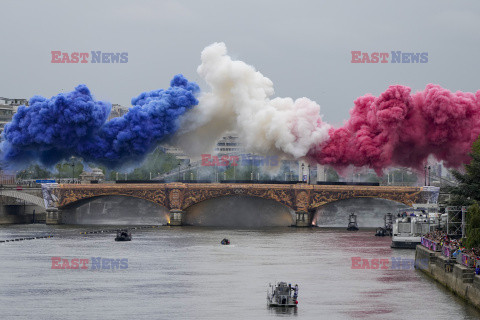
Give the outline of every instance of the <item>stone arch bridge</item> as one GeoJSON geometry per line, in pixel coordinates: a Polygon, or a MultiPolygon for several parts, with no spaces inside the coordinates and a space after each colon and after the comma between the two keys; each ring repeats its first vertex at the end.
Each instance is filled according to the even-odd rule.
{"type": "Polygon", "coordinates": [[[28,192],[22,190],[8,189],[0,189],[0,196],[3,196],[16,199],[22,200],[31,204],[33,204],[40,207],[44,207],[44,201],[41,195],[40,189],[32,189],[28,190],[28,192]]]}
{"type": "Polygon", "coordinates": [[[47,210],[47,223],[61,223],[61,210],[80,201],[100,196],[117,195],[134,197],[150,201],[167,208],[170,212],[170,225],[181,225],[185,211],[189,207],[206,200],[224,196],[242,195],[274,200],[294,210],[296,214],[296,226],[310,226],[313,212],[318,207],[330,202],[352,198],[367,197],[386,199],[402,203],[410,206],[414,203],[424,202],[427,192],[421,187],[362,186],[356,185],[319,185],[297,184],[235,184],[213,183],[209,184],[185,183],[167,183],[163,184],[96,184],[86,185],[64,184],[52,189],[53,198],[52,207],[47,210]]]}

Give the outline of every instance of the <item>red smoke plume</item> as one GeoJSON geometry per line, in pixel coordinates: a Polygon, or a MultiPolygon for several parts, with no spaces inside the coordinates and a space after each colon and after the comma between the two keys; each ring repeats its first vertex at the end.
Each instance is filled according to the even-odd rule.
{"type": "Polygon", "coordinates": [[[438,160],[443,160],[446,167],[458,167],[470,161],[469,153],[473,142],[477,139],[480,133],[480,90],[475,93],[451,92],[437,85],[429,84],[424,91],[410,94],[411,88],[399,85],[391,86],[378,97],[366,95],[357,99],[350,113],[351,117],[342,128],[330,128],[330,140],[309,151],[308,155],[313,161],[330,165],[341,170],[352,164],[358,167],[367,166],[381,174],[383,169],[390,166],[409,167],[420,171],[430,153],[438,160]]]}

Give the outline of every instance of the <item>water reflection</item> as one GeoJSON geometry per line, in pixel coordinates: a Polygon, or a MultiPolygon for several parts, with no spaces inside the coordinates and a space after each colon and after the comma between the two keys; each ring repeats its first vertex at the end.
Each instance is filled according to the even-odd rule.
{"type": "Polygon", "coordinates": [[[157,225],[166,224],[169,216],[169,212],[166,208],[152,202],[138,198],[123,196],[103,196],[84,200],[70,206],[62,210],[62,221],[66,224],[98,224],[107,225],[111,224],[122,225],[157,225]]]}
{"type": "Polygon", "coordinates": [[[237,228],[254,228],[284,226],[291,226],[294,222],[294,211],[273,200],[244,196],[226,196],[207,200],[188,208],[185,218],[185,222],[191,225],[202,226],[232,227],[237,228]]]}
{"type": "Polygon", "coordinates": [[[297,316],[298,314],[298,307],[267,307],[270,314],[279,315],[286,315],[297,316]]]}
{"type": "Polygon", "coordinates": [[[353,198],[344,200],[328,203],[318,208],[315,216],[314,221],[317,226],[346,227],[348,222],[348,217],[352,212],[356,214],[359,227],[376,227],[383,226],[384,222],[384,215],[387,213],[397,213],[399,209],[408,207],[403,204],[388,200],[372,198],[353,198]]]}

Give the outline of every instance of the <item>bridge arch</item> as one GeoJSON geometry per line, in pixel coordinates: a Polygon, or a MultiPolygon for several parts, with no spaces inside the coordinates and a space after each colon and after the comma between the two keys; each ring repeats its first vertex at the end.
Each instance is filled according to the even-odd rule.
{"type": "Polygon", "coordinates": [[[187,225],[215,226],[230,227],[241,227],[250,228],[263,227],[290,226],[295,223],[295,212],[292,208],[273,199],[243,194],[244,195],[221,195],[202,200],[183,209],[185,213],[183,219],[187,225]]]}
{"type": "Polygon", "coordinates": [[[109,197],[120,197],[131,198],[146,201],[154,204],[161,208],[164,208],[168,210],[168,208],[163,204],[148,198],[136,195],[126,194],[100,194],[98,195],[91,195],[83,197],[79,197],[79,198],[65,204],[59,206],[58,208],[63,210],[65,209],[69,209],[73,207],[85,204],[91,201],[93,201],[97,199],[109,197]]]}
{"type": "Polygon", "coordinates": [[[416,202],[419,202],[420,198],[421,189],[413,187],[409,188],[379,187],[371,188],[373,187],[360,187],[350,190],[344,187],[339,188],[339,187],[330,186],[327,188],[314,190],[311,196],[311,202],[309,207],[313,210],[328,203],[331,203],[337,201],[359,198],[369,198],[389,200],[409,206],[416,202]]]}
{"type": "Polygon", "coordinates": [[[316,207],[313,212],[312,223],[319,226],[342,227],[346,227],[348,223],[348,217],[351,213],[355,213],[357,216],[357,220],[360,227],[379,227],[384,225],[384,214],[391,213],[396,215],[399,210],[407,207],[404,203],[387,199],[375,197],[350,197],[352,198],[343,199],[326,203],[324,205],[316,207]]]}
{"type": "Polygon", "coordinates": [[[75,203],[78,201],[82,201],[93,198],[103,196],[123,196],[141,199],[155,203],[162,206],[167,206],[166,195],[164,188],[151,188],[145,189],[136,187],[124,188],[113,185],[109,185],[105,186],[101,185],[97,186],[93,185],[66,185],[65,188],[60,187],[53,190],[58,200],[57,206],[60,210],[75,203]]]}
{"type": "Polygon", "coordinates": [[[164,206],[158,203],[139,197],[120,195],[99,195],[78,200],[62,207],[61,212],[62,223],[73,224],[107,224],[130,225],[141,225],[148,224],[148,225],[167,224],[169,217],[169,210],[164,206]]]}
{"type": "Polygon", "coordinates": [[[279,198],[272,193],[263,195],[254,194],[247,192],[219,192],[215,193],[211,193],[205,197],[199,196],[201,197],[194,197],[190,196],[188,199],[187,196],[184,200],[184,205],[182,206],[182,210],[187,210],[193,206],[200,204],[206,201],[224,198],[240,197],[249,198],[261,199],[274,201],[280,205],[294,211],[293,204],[287,201],[279,201],[279,198]]]}
{"type": "Polygon", "coordinates": [[[45,206],[43,198],[23,192],[16,190],[8,190],[2,189],[4,190],[0,190],[0,196],[4,196],[19,199],[43,208],[45,208],[45,206]]]}
{"type": "Polygon", "coordinates": [[[391,199],[383,197],[373,196],[351,196],[349,197],[341,198],[326,202],[320,203],[316,203],[310,207],[310,210],[314,211],[325,206],[337,203],[340,203],[345,201],[359,199],[359,200],[363,199],[380,200],[381,200],[399,204],[399,205],[410,206],[409,202],[405,203],[401,201],[391,199]]]}

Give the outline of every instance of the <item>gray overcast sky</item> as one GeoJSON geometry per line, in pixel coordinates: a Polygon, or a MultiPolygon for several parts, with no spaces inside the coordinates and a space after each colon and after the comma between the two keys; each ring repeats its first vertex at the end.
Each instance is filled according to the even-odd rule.
{"type": "Polygon", "coordinates": [[[276,96],[296,98],[306,96],[320,104],[325,121],[339,126],[346,119],[356,97],[369,93],[377,95],[393,84],[409,85],[414,91],[421,90],[429,83],[436,83],[453,91],[458,90],[476,92],[480,87],[478,79],[480,68],[478,60],[480,49],[480,1],[383,1],[259,1],[117,1],[35,1],[1,0],[0,5],[0,33],[2,41],[0,55],[0,96],[26,98],[38,94],[49,97],[63,91],[71,91],[77,84],[86,83],[96,98],[130,106],[131,98],[143,91],[167,87],[172,76],[181,72],[190,80],[197,81],[204,91],[208,89],[196,73],[202,48],[214,42],[225,42],[231,56],[251,64],[275,83],[276,96]],[[396,49],[406,52],[428,52],[428,64],[351,64],[351,50],[389,52],[396,49]],[[129,61],[125,64],[51,64],[51,50],[70,52],[89,52],[95,50],[106,52],[128,52],[129,61]]]}

